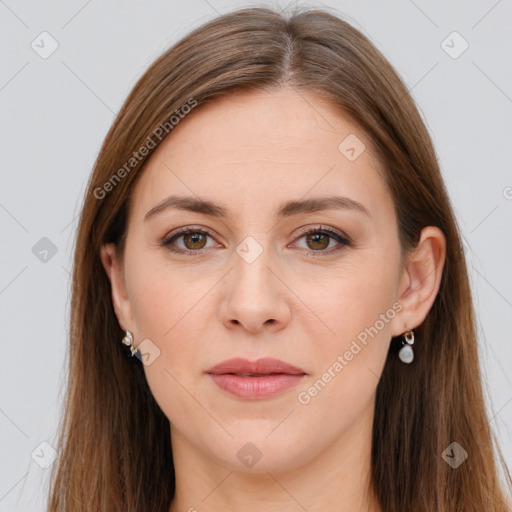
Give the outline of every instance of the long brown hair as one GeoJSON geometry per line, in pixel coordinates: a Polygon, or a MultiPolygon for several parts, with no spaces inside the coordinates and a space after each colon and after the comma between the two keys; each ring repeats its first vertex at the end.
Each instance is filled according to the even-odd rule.
{"type": "Polygon", "coordinates": [[[120,341],[124,334],[116,320],[110,296],[110,283],[100,261],[100,245],[113,241],[122,255],[130,195],[146,160],[172,130],[172,116],[182,116],[187,104],[200,106],[237,90],[269,90],[283,86],[319,94],[352,118],[369,134],[386,171],[385,176],[396,207],[401,244],[404,250],[414,247],[424,226],[438,226],[447,237],[446,259],[439,293],[424,323],[417,329],[414,365],[403,365],[396,356],[396,339],[392,343],[377,389],[372,446],[372,491],[384,512],[412,511],[417,512],[504,512],[508,506],[498,470],[497,457],[501,460],[509,487],[512,481],[488,422],[480,372],[474,312],[461,240],[430,137],[410,94],[391,65],[364,35],[334,14],[318,9],[303,9],[286,16],[267,8],[246,8],[223,15],[192,31],[155,61],[135,85],[105,139],[92,172],[84,200],[77,235],[73,274],[69,354],[69,381],[59,435],[59,457],[52,470],[48,511],[167,511],[174,494],[174,471],[170,438],[170,424],[152,396],[139,360],[127,358],[120,341]],[[468,454],[467,460],[454,470],[441,455],[452,442],[457,442],[468,454]]]}

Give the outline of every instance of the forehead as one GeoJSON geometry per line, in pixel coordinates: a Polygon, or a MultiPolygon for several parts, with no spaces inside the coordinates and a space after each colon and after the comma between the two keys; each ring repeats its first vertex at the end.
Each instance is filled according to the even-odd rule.
{"type": "Polygon", "coordinates": [[[150,207],[170,194],[196,195],[223,203],[239,213],[250,208],[276,205],[290,199],[298,199],[310,194],[315,196],[332,193],[348,196],[360,202],[366,201],[369,210],[391,200],[382,177],[383,170],[373,151],[371,140],[361,128],[332,104],[315,94],[288,88],[267,92],[237,92],[196,108],[178,124],[152,155],[146,164],[134,192],[134,214],[138,217],[144,215],[150,207]]]}

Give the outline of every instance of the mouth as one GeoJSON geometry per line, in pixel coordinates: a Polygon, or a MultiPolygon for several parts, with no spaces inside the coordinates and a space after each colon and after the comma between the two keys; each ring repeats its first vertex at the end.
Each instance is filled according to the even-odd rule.
{"type": "Polygon", "coordinates": [[[251,361],[241,358],[233,358],[222,362],[209,369],[206,373],[213,374],[234,374],[242,376],[252,376],[277,374],[302,375],[306,373],[303,369],[277,359],[271,358],[262,358],[256,361],[251,361]]]}
{"type": "Polygon", "coordinates": [[[264,358],[253,362],[239,358],[235,358],[222,362],[210,369],[206,373],[220,389],[238,398],[249,400],[258,400],[267,399],[282,393],[297,385],[300,380],[306,376],[306,372],[302,369],[280,360],[271,358],[264,358]]]}
{"type": "Polygon", "coordinates": [[[227,375],[234,375],[246,377],[258,377],[274,375],[280,375],[285,373],[276,372],[274,373],[227,373],[227,375]]]}

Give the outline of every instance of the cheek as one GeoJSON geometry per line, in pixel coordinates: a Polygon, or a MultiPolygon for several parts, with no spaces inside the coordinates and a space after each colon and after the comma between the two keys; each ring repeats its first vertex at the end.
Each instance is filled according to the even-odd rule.
{"type": "Polygon", "coordinates": [[[218,277],[212,276],[199,276],[196,271],[171,267],[160,254],[157,258],[141,252],[132,251],[130,260],[126,260],[126,273],[129,278],[127,283],[131,306],[136,328],[136,344],[147,339],[155,346],[154,351],[156,355],[144,369],[150,387],[156,400],[165,412],[172,410],[174,414],[179,414],[180,403],[190,404],[190,396],[185,392],[194,388],[202,376],[201,356],[206,352],[201,343],[207,341],[214,321],[215,309],[212,305],[208,290],[213,290],[218,277]]]}
{"type": "Polygon", "coordinates": [[[320,311],[319,317],[330,329],[324,328],[325,335],[317,337],[310,353],[314,373],[297,390],[298,418],[302,418],[304,425],[315,422],[314,418],[321,419],[324,439],[334,440],[353,425],[367,410],[372,409],[375,392],[389,349],[391,322],[396,315],[393,291],[394,287],[393,277],[384,273],[377,280],[377,274],[369,270],[365,273],[356,272],[337,281],[331,281],[324,291],[329,291],[328,300],[319,293],[311,296],[311,309],[320,311]]]}
{"type": "Polygon", "coordinates": [[[353,340],[358,340],[362,343],[367,339],[376,341],[372,344],[368,343],[358,356],[359,361],[364,360],[366,365],[373,357],[381,358],[387,349],[387,343],[390,338],[391,321],[396,315],[396,293],[398,278],[398,259],[384,257],[380,254],[369,252],[353,258],[333,271],[317,274],[316,285],[312,287],[312,282],[304,283],[298,292],[301,297],[305,297],[307,305],[315,314],[314,321],[319,333],[315,336],[316,358],[325,365],[332,361],[333,357],[349,349],[353,340]]]}
{"type": "MultiPolygon", "coordinates": [[[[345,418],[340,424],[345,423],[346,416],[355,417],[359,414],[373,394],[386,359],[389,347],[391,322],[396,315],[396,309],[392,307],[391,297],[385,289],[380,295],[374,287],[363,293],[359,287],[344,286],[343,291],[333,295],[332,303],[327,306],[321,318],[329,328],[326,335],[317,337],[315,341],[315,349],[310,351],[312,366],[315,372],[300,390],[302,394],[297,397],[297,401],[304,406],[312,403],[311,410],[323,411],[332,410],[335,417],[338,412],[345,418]]],[[[336,423],[343,418],[334,418],[336,423]]]]}
{"type": "Polygon", "coordinates": [[[190,270],[185,270],[178,266],[170,266],[161,255],[153,257],[141,254],[135,254],[127,271],[130,275],[129,286],[130,301],[139,336],[153,338],[157,342],[162,343],[175,338],[184,323],[189,324],[197,318],[201,309],[201,301],[215,282],[202,278],[190,270]]]}

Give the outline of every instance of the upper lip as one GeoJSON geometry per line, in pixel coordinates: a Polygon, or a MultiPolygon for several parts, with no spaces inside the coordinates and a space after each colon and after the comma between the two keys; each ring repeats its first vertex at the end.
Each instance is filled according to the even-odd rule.
{"type": "Polygon", "coordinates": [[[206,373],[213,374],[244,373],[267,374],[274,373],[289,374],[294,375],[305,374],[306,372],[302,369],[280,360],[273,358],[262,358],[255,361],[250,361],[243,358],[233,358],[231,359],[225,360],[206,371],[206,373]]]}

